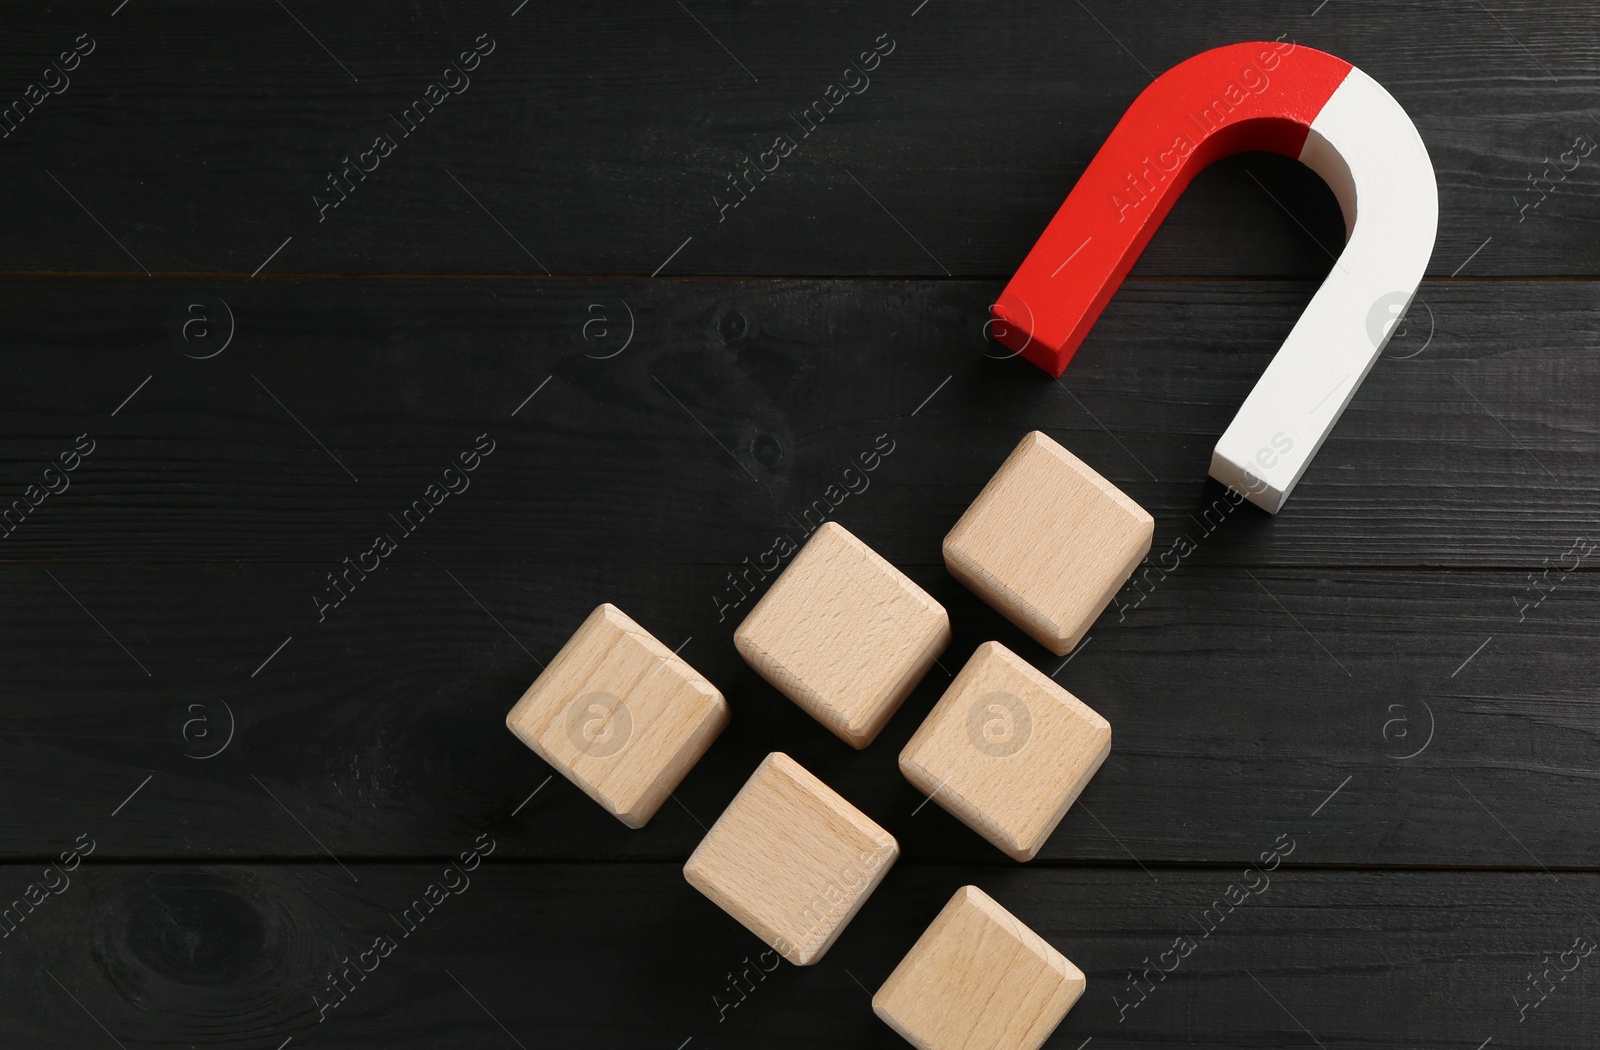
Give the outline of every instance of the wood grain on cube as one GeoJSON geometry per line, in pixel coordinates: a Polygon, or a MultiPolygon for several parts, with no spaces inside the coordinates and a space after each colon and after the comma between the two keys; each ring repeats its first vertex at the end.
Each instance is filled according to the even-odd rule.
{"type": "Polygon", "coordinates": [[[900,768],[909,781],[1004,852],[1020,862],[1033,859],[1110,752],[1110,722],[1000,643],[991,641],[979,646],[900,754],[900,768]]]}
{"type": "Polygon", "coordinates": [[[1086,977],[1072,962],[976,886],[959,889],[872,998],[874,1013],[920,1050],[1037,1050],[1082,994],[1086,977]]]}
{"type": "Polygon", "coordinates": [[[597,606],[506,716],[507,725],[524,743],[630,828],[646,824],[730,720],[729,707],[720,691],[683,660],[612,604],[597,606]]]}
{"type": "Polygon", "coordinates": [[[899,854],[895,838],[789,756],[775,751],[761,763],[685,864],[684,873],[688,882],[795,965],[809,965],[821,958],[886,874],[899,854]]]}
{"type": "Polygon", "coordinates": [[[1056,655],[1070,652],[1150,550],[1154,526],[1153,516],[1046,434],[1036,431],[1025,436],[945,538],[942,549],[949,572],[1056,655]]]}
{"type": "Polygon", "coordinates": [[[839,524],[828,521],[818,529],[735,632],[735,644],[746,661],[766,679],[853,747],[863,748],[871,742],[950,641],[949,619],[943,607],[910,579],[839,524]]]}

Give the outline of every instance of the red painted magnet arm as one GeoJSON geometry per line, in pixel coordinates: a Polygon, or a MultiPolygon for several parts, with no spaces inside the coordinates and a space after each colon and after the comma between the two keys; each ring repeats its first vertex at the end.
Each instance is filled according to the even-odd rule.
{"type": "Polygon", "coordinates": [[[1351,64],[1326,53],[1287,42],[1257,42],[1232,45],[1205,52],[1174,66],[1143,91],[1120,120],[992,308],[994,338],[1058,377],[1152,236],[1193,176],[1217,159],[1240,152],[1269,151],[1299,157],[1312,122],[1352,69],[1351,64]]]}

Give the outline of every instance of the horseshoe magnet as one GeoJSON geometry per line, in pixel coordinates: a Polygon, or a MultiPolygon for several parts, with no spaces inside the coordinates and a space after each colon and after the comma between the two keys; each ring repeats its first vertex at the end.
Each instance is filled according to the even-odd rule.
{"type": "Polygon", "coordinates": [[[1340,202],[1347,231],[1346,248],[1215,447],[1209,474],[1272,513],[1280,509],[1370,369],[1420,284],[1434,244],[1438,213],[1436,179],[1427,151],[1411,119],[1383,87],[1345,60],[1292,42],[1253,42],[1224,46],[1189,58],[1154,81],[1129,107],[994,305],[993,338],[1058,377],[1193,175],[1222,157],[1246,151],[1270,151],[1297,158],[1324,178],[1340,202]],[[1382,330],[1368,323],[1376,310],[1383,310],[1382,330]]]}

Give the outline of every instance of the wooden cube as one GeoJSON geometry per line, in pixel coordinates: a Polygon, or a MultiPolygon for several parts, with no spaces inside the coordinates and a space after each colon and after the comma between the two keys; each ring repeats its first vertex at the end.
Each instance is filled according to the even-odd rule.
{"type": "Polygon", "coordinates": [[[1033,859],[1110,751],[1111,729],[1109,722],[1047,676],[996,641],[981,644],[904,748],[898,760],[902,772],[910,782],[1015,860],[1033,859]]]}
{"type": "Polygon", "coordinates": [[[507,715],[506,724],[520,740],[631,829],[646,824],[730,720],[729,707],[721,693],[694,669],[613,605],[601,604],[587,618],[507,715]]]}
{"type": "Polygon", "coordinates": [[[949,572],[1032,637],[1060,656],[1070,652],[1150,550],[1154,524],[1152,515],[1044,433],[1034,431],[1021,441],[945,538],[942,549],[949,572]]]}
{"type": "Polygon", "coordinates": [[[795,965],[810,965],[821,958],[886,874],[898,855],[898,845],[892,836],[786,754],[774,752],[761,763],[685,864],[684,873],[688,882],[795,965]]]}
{"type": "Polygon", "coordinates": [[[754,669],[842,739],[859,749],[870,743],[950,641],[949,619],[942,606],[912,581],[839,524],[822,524],[734,633],[736,648],[754,669]]]}
{"type": "Polygon", "coordinates": [[[874,1013],[920,1050],[1038,1050],[1084,991],[1085,975],[1068,959],[977,887],[968,885],[957,891],[872,999],[874,1013]]]}

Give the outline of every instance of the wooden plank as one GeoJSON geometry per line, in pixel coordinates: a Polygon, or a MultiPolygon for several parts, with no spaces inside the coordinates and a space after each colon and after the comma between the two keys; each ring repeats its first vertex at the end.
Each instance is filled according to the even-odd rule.
{"type": "MultiPolygon", "coordinates": [[[[736,615],[719,622],[710,595],[729,567],[472,560],[445,545],[406,548],[319,624],[311,598],[314,570],[273,565],[58,565],[7,565],[0,572],[8,600],[0,618],[8,702],[0,730],[0,841],[9,857],[51,857],[88,829],[108,856],[158,858],[437,856],[483,829],[538,828],[506,848],[527,857],[684,859],[764,755],[781,747],[897,837],[909,857],[994,861],[994,849],[903,780],[895,759],[950,679],[936,666],[868,750],[855,752],[748,668],[731,644],[736,615]],[[726,694],[733,721],[645,830],[626,829],[551,770],[504,729],[504,714],[598,600],[615,600],[726,694]]],[[[1524,573],[1199,568],[1184,565],[1104,615],[1069,664],[1051,656],[937,568],[912,566],[908,574],[950,611],[955,637],[940,663],[953,672],[981,642],[1000,639],[1111,722],[1112,753],[1035,862],[1245,862],[1271,827],[1316,824],[1303,858],[1324,864],[1590,866],[1600,797],[1591,769],[1597,722],[1593,640],[1600,631],[1600,582],[1591,571],[1552,576],[1542,605],[1524,573]]]]}
{"type": "Polygon", "coordinates": [[[608,9],[568,2],[410,7],[110,3],[93,13],[60,8],[9,20],[0,44],[0,170],[12,194],[0,254],[0,587],[0,1014],[8,1045],[466,1046],[898,1046],[868,1000],[957,885],[978,884],[1086,971],[1089,989],[1048,1046],[1594,1047],[1598,1035],[1594,748],[1600,470],[1592,417],[1599,205],[1591,79],[1600,33],[1587,5],[1145,5],[753,4],[714,0],[608,9]],[[1153,74],[1202,49],[1246,38],[1289,38],[1354,60],[1415,118],[1439,175],[1441,236],[1416,308],[1279,518],[1232,506],[1204,475],[1213,445],[1333,262],[1343,228],[1333,195],[1297,163],[1253,155],[1218,164],[1179,204],[1059,385],[1020,362],[985,359],[985,312],[1123,110],[1153,74]],[[776,536],[802,541],[824,514],[856,532],[950,611],[949,669],[997,638],[1111,720],[1112,754],[1035,861],[1016,866],[905,782],[894,759],[950,679],[936,667],[866,751],[847,748],[738,659],[732,630],[771,581],[776,536]],[[588,611],[613,600],[728,694],[733,722],[646,829],[626,830],[507,733],[503,715],[588,611]],[[1069,659],[1052,658],[945,573],[938,543],[1022,433],[1039,428],[1154,513],[1153,554],[1069,659]],[[682,863],[763,755],[781,747],[898,838],[905,855],[820,965],[793,970],[683,881],[682,863]],[[15,97],[75,40],[88,53],[17,128],[15,97]],[[733,208],[732,178],[781,134],[796,147],[733,208]],[[818,124],[815,99],[876,48],[870,79],[818,124]],[[336,997],[330,975],[382,937],[393,949],[336,997]]]}
{"type": "MultiPolygon", "coordinates": [[[[1047,1045],[1055,1050],[1105,1043],[1139,1047],[1415,1046],[1433,1048],[1522,1045],[1561,1050],[1591,1047],[1600,1025],[1594,973],[1596,875],[1489,872],[1358,872],[1291,869],[1308,842],[1296,833],[1260,844],[1295,850],[1278,869],[1160,870],[1157,882],[1136,869],[1002,869],[900,864],[822,964],[802,969],[786,965],[686,884],[674,865],[524,865],[491,858],[470,873],[446,872],[445,862],[355,866],[352,876],[295,865],[85,865],[5,940],[1,977],[8,1033],[23,1046],[50,1048],[100,1045],[108,1032],[124,1045],[372,1046],[707,1046],[890,1047],[896,1039],[871,1013],[869,997],[956,887],[974,881],[1085,971],[1087,990],[1047,1045]],[[327,988],[347,957],[352,972],[341,999],[327,988]],[[1532,989],[1528,975],[1552,971],[1542,1003],[1532,989]],[[1151,970],[1141,997],[1127,975],[1151,970]],[[441,900],[431,911],[420,903],[431,884],[441,900]],[[1181,958],[1170,950],[1184,936],[1192,944],[1181,958]],[[391,939],[384,956],[371,951],[380,936],[391,939]]],[[[7,864],[0,872],[8,887],[26,885],[38,871],[7,864]]]]}
{"type": "MultiPolygon", "coordinates": [[[[1152,76],[1199,51],[1232,41],[1286,37],[1351,60],[1392,92],[1418,124],[1439,175],[1442,232],[1430,273],[1521,274],[1593,274],[1600,256],[1591,228],[1600,213],[1593,166],[1572,144],[1596,139],[1587,74],[1600,43],[1600,30],[1581,3],[1500,13],[1407,0],[1374,13],[1351,3],[1290,12],[1237,1],[1203,5],[1010,5],[998,10],[947,4],[839,4],[821,19],[809,5],[718,1],[598,12],[586,3],[544,3],[525,9],[509,1],[492,11],[456,1],[374,18],[361,6],[314,12],[273,4],[227,14],[194,2],[108,13],[43,15],[11,28],[0,45],[7,104],[82,34],[95,45],[58,94],[51,94],[6,137],[0,169],[13,193],[0,270],[126,272],[267,272],[649,274],[672,259],[668,273],[1009,275],[1117,120],[1152,76]],[[464,74],[448,65],[483,37],[494,47],[464,74]],[[431,114],[413,104],[432,86],[439,103],[431,114]]],[[[1295,164],[1244,157],[1202,176],[1150,248],[1141,273],[1321,275],[1342,230],[1332,193],[1295,164]]]]}
{"type": "MultiPolygon", "coordinates": [[[[1024,432],[1042,428],[1156,515],[1155,553],[1204,531],[1194,564],[1543,567],[1600,526],[1600,445],[1585,396],[1597,379],[1589,336],[1600,324],[1592,282],[1426,282],[1416,332],[1399,337],[1362,387],[1282,516],[1231,508],[1206,474],[1212,447],[1312,293],[1304,282],[1135,281],[1121,293],[1059,384],[1019,360],[987,360],[980,327],[993,282],[635,281],[631,282],[389,281],[203,282],[134,280],[8,280],[1,291],[0,336],[13,351],[0,401],[0,506],[8,507],[81,432],[99,443],[63,495],[49,497],[0,547],[5,558],[306,561],[331,568],[360,553],[484,434],[498,449],[428,525],[427,542],[489,562],[535,557],[701,565],[760,558],[781,530],[840,501],[839,515],[897,563],[937,563],[939,542],[1024,432]],[[169,311],[220,295],[235,318],[233,344],[213,358],[192,361],[168,342],[169,311]]],[[[198,357],[214,345],[176,343],[198,357]]]]}

